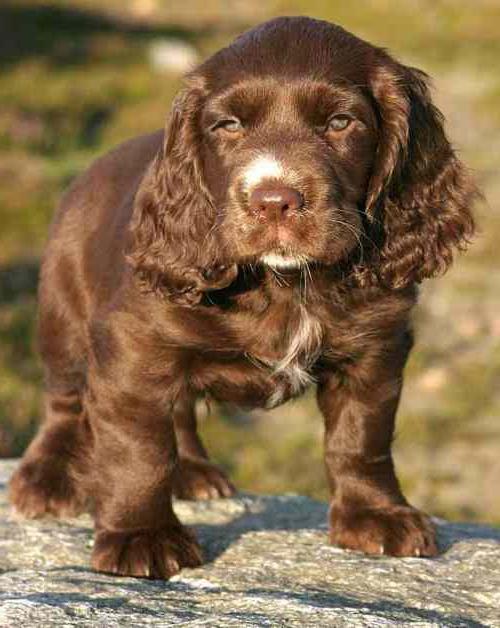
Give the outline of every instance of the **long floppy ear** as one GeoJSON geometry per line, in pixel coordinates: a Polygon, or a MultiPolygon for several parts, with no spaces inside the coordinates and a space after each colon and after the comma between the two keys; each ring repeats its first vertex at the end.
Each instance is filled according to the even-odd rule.
{"type": "Polygon", "coordinates": [[[474,232],[474,222],[470,207],[479,193],[469,177],[463,165],[456,156],[445,134],[442,115],[431,101],[427,75],[419,70],[398,65],[382,52],[382,61],[372,80],[371,88],[380,112],[380,139],[373,172],[367,195],[367,214],[380,249],[374,252],[370,274],[385,286],[398,289],[443,273],[452,262],[454,251],[465,249],[474,232]]]}
{"type": "Polygon", "coordinates": [[[205,291],[218,289],[229,285],[236,276],[237,268],[224,260],[224,249],[217,236],[217,217],[210,193],[204,183],[199,153],[199,133],[197,122],[204,96],[202,87],[191,86],[185,89],[175,99],[165,133],[164,145],[147,170],[135,199],[127,258],[140,277],[143,287],[166,295],[178,304],[191,305],[199,303],[205,291]]]}

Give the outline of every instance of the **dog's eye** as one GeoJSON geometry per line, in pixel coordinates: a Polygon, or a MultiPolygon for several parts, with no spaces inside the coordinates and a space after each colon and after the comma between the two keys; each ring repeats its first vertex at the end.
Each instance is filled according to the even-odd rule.
{"type": "Polygon", "coordinates": [[[348,116],[343,114],[339,114],[332,117],[329,122],[327,130],[336,132],[345,130],[352,123],[352,119],[348,116]]]}
{"type": "Polygon", "coordinates": [[[236,134],[242,131],[243,127],[240,121],[234,118],[228,118],[219,120],[214,124],[212,126],[210,130],[214,132],[221,130],[229,134],[236,134]]]}

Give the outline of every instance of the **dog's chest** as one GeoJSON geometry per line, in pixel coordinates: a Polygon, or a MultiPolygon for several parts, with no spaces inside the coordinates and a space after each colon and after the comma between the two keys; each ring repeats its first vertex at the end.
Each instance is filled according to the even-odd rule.
{"type": "Polygon", "coordinates": [[[261,342],[257,343],[256,350],[248,354],[248,359],[255,363],[257,367],[266,371],[271,390],[265,402],[266,407],[271,408],[276,406],[290,398],[302,393],[314,380],[310,372],[321,351],[322,341],[322,328],[318,319],[301,305],[288,316],[284,317],[280,325],[274,326],[271,332],[264,327],[260,331],[261,342]]]}
{"type": "Polygon", "coordinates": [[[260,407],[272,408],[300,394],[313,382],[312,369],[322,350],[323,330],[319,319],[302,305],[294,304],[289,308],[270,308],[259,317],[253,315],[251,319],[241,316],[232,320],[230,326],[222,327],[217,334],[219,340],[216,347],[191,355],[189,376],[191,384],[197,393],[220,401],[251,408],[260,407]]]}

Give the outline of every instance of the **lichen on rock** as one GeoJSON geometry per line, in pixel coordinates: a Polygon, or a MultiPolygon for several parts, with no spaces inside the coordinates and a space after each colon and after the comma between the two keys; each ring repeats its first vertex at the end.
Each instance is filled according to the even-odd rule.
{"type": "Polygon", "coordinates": [[[443,554],[437,559],[370,557],[336,548],[327,544],[327,505],[301,496],[241,496],[204,502],[176,502],[176,510],[181,519],[195,530],[205,552],[206,564],[200,568],[184,571],[167,582],[114,577],[92,572],[89,567],[93,524],[88,516],[62,521],[51,519],[28,521],[14,517],[6,501],[6,482],[16,462],[0,460],[0,626],[66,626],[206,626],[214,627],[243,626],[346,626],[426,626],[465,627],[500,626],[500,530],[476,525],[439,523],[439,538],[443,554]]]}

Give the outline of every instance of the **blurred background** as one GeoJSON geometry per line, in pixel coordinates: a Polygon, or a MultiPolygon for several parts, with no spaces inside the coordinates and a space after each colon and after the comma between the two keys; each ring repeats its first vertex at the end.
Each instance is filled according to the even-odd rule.
{"type": "MultiPolygon", "coordinates": [[[[0,301],[0,457],[20,456],[35,431],[40,416],[41,372],[33,337],[38,266],[53,208],[64,187],[97,155],[130,136],[162,127],[172,98],[180,86],[182,73],[244,30],[274,15],[306,14],[336,22],[364,38],[385,47],[405,63],[418,66],[434,76],[435,99],[447,117],[448,131],[461,155],[474,172],[487,200],[477,209],[481,231],[469,253],[461,258],[446,278],[426,283],[415,319],[417,343],[408,366],[405,390],[399,413],[395,451],[401,480],[409,500],[432,513],[456,520],[479,520],[500,525],[500,0],[286,0],[103,0],[4,1],[0,2],[0,301]]],[[[202,413],[201,428],[211,453],[230,473],[239,488],[263,492],[298,492],[325,500],[327,495],[322,459],[322,425],[312,393],[306,398],[268,413],[238,413],[218,406],[202,413]]]]}

